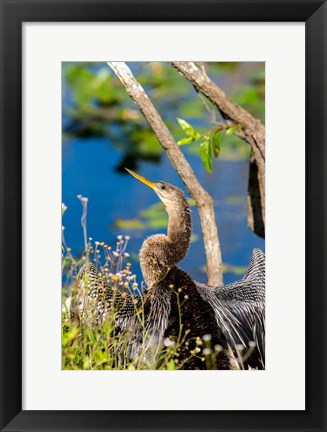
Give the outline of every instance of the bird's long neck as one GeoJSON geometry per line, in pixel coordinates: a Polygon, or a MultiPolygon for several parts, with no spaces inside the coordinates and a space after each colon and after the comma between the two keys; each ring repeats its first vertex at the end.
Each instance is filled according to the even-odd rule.
{"type": "Polygon", "coordinates": [[[151,236],[145,240],[140,251],[140,263],[144,279],[149,288],[155,286],[164,279],[170,270],[179,262],[184,258],[187,253],[189,247],[191,235],[191,220],[190,209],[186,200],[183,196],[179,203],[174,202],[170,205],[166,203],[166,209],[169,218],[167,235],[162,234],[151,236]]]}
{"type": "Polygon", "coordinates": [[[189,248],[191,236],[191,220],[190,209],[186,199],[185,199],[177,204],[175,202],[174,206],[166,206],[166,210],[169,218],[168,225],[167,237],[169,241],[173,245],[176,252],[176,264],[184,258],[189,248]]]}

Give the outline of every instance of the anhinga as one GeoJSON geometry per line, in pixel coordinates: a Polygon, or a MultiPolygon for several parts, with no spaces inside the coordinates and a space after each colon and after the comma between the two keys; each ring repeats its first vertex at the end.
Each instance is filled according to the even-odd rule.
{"type": "MultiPolygon", "coordinates": [[[[116,325],[121,328],[134,327],[135,337],[131,344],[131,351],[138,350],[142,345],[146,357],[154,359],[164,341],[181,339],[183,343],[176,360],[178,369],[206,369],[207,365],[200,356],[190,355],[197,349],[196,340],[210,334],[211,347],[217,346],[221,347],[211,367],[215,369],[230,369],[230,361],[226,352],[232,353],[240,368],[250,368],[264,369],[265,355],[265,264],[264,254],[255,248],[250,265],[242,280],[235,283],[215,288],[193,281],[187,273],[176,266],[186,255],[189,249],[191,234],[191,218],[189,205],[182,191],[178,188],[163,181],[153,182],[127,169],[130,174],[154,190],[164,205],[169,218],[167,235],[161,234],[150,236],[144,241],[140,251],[140,264],[143,276],[148,288],[142,295],[125,298],[120,307],[116,308],[116,325]],[[145,316],[144,321],[147,332],[150,336],[145,341],[135,319],[135,303],[142,303],[145,316]],[[248,353],[244,359],[240,352],[240,345],[248,353]]],[[[79,280],[83,291],[83,280],[87,274],[88,283],[91,288],[91,296],[98,305],[97,312],[103,316],[111,303],[114,295],[104,281],[100,279],[93,264],[86,264],[80,271],[79,280]]]]}

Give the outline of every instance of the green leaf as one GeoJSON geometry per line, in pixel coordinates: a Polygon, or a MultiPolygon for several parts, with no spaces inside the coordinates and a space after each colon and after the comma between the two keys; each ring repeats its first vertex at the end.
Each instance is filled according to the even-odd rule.
{"type": "Polygon", "coordinates": [[[176,367],[173,359],[171,359],[168,364],[167,366],[167,370],[176,370],[176,367]]]}
{"type": "Polygon", "coordinates": [[[221,141],[221,131],[215,131],[211,133],[210,138],[211,151],[215,158],[216,158],[220,155],[221,141]]]}
{"type": "Polygon", "coordinates": [[[233,134],[234,134],[234,133],[238,128],[234,126],[229,128],[226,130],[226,135],[229,136],[233,134]]]}
{"type": "Polygon", "coordinates": [[[208,136],[205,136],[203,141],[201,142],[200,147],[200,156],[203,163],[206,169],[209,173],[212,173],[212,153],[211,148],[210,141],[208,136]]]}
{"type": "Polygon", "coordinates": [[[200,134],[196,129],[195,131],[194,127],[184,120],[180,118],[177,118],[177,120],[181,128],[188,136],[192,137],[193,140],[196,140],[200,138],[200,134]]]}
{"type": "Polygon", "coordinates": [[[193,128],[189,123],[184,120],[180,118],[177,118],[177,120],[182,130],[183,130],[187,133],[188,130],[193,130],[193,128]]]}
{"type": "Polygon", "coordinates": [[[195,141],[191,138],[193,137],[185,137],[183,138],[176,143],[179,145],[183,145],[191,143],[193,141],[195,141]]]}

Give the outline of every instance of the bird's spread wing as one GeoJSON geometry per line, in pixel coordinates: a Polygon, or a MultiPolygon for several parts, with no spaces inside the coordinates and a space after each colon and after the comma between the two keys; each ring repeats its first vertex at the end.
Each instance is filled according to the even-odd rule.
{"type": "Polygon", "coordinates": [[[197,283],[197,287],[201,295],[210,303],[214,310],[218,324],[221,327],[230,346],[233,351],[238,351],[238,345],[243,345],[244,362],[239,366],[243,367],[248,364],[252,367],[264,368],[265,358],[265,257],[262,251],[255,249],[248,269],[244,276],[240,281],[223,286],[214,288],[208,287],[207,285],[197,283]],[[255,347],[251,347],[251,342],[254,342],[255,347]]]}
{"type": "Polygon", "coordinates": [[[81,269],[77,278],[76,289],[72,295],[71,308],[71,316],[92,326],[107,322],[114,322],[115,334],[129,334],[124,338],[128,343],[128,347],[124,346],[125,351],[127,347],[128,358],[132,360],[138,358],[141,362],[145,362],[149,365],[154,361],[162,342],[162,337],[167,326],[170,309],[170,292],[160,292],[155,296],[151,296],[151,289],[144,294],[134,295],[119,292],[108,285],[106,278],[100,274],[92,263],[86,263],[81,269]]]}
{"type": "Polygon", "coordinates": [[[101,276],[94,265],[90,263],[83,265],[78,275],[74,292],[72,293],[71,310],[72,319],[77,319],[92,327],[104,323],[113,322],[116,336],[122,333],[128,333],[128,345],[127,350],[130,360],[139,355],[142,345],[142,322],[143,318],[141,315],[143,299],[141,295],[126,295],[116,290],[109,286],[105,278],[101,276]]]}

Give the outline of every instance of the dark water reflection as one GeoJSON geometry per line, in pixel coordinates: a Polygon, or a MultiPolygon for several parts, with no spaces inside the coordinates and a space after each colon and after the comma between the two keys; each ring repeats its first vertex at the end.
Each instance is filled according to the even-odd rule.
{"type": "MultiPolygon", "coordinates": [[[[83,251],[83,233],[80,225],[81,205],[76,197],[79,193],[89,198],[88,213],[88,235],[99,241],[111,244],[115,243],[118,234],[131,235],[128,251],[133,254],[138,252],[145,237],[158,232],[165,232],[165,230],[151,229],[138,230],[132,229],[116,229],[113,223],[118,219],[132,219],[137,217],[139,211],[158,202],[157,196],[148,188],[129,176],[116,171],[115,169],[122,157],[121,152],[111,146],[106,138],[90,138],[86,139],[69,139],[63,143],[63,202],[69,207],[64,217],[65,235],[67,243],[75,256],[83,251]]],[[[247,227],[247,211],[246,200],[248,163],[244,160],[231,161],[219,160],[215,161],[213,175],[208,174],[204,169],[198,156],[186,155],[201,183],[214,199],[223,259],[224,263],[233,266],[242,267],[248,265],[254,247],[264,248],[264,241],[251,232],[247,227]]],[[[193,221],[193,232],[198,240],[193,242],[187,256],[180,265],[185,270],[196,280],[205,281],[206,277],[204,272],[205,258],[200,223],[197,211],[194,207],[192,215],[193,221]]],[[[141,174],[154,180],[164,180],[179,186],[185,191],[184,186],[164,154],[159,164],[143,162],[138,169],[141,174]]],[[[239,275],[228,271],[224,276],[225,283],[240,279],[239,275]]],[[[142,280],[138,262],[132,261],[132,271],[137,274],[138,281],[142,280]]]]}

